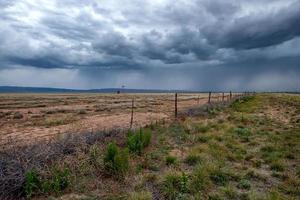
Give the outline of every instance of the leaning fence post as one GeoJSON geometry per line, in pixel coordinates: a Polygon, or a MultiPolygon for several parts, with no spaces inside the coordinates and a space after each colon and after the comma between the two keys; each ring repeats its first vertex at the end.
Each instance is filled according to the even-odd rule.
{"type": "Polygon", "coordinates": [[[177,118],[177,93],[175,93],[175,118],[177,118]]]}
{"type": "Polygon", "coordinates": [[[130,127],[131,130],[133,123],[133,116],[134,102],[134,97],[132,100],[131,113],[130,127]]]}
{"type": "Polygon", "coordinates": [[[211,102],[211,92],[209,92],[209,96],[208,101],[209,105],[211,102]]]}

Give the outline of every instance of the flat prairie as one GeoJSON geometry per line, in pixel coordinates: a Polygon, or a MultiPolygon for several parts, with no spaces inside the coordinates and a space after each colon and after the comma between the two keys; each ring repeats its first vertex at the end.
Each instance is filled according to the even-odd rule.
{"type": "MultiPolygon", "coordinates": [[[[132,99],[134,99],[134,111],[133,126],[138,127],[146,125],[150,123],[165,119],[166,120],[174,116],[174,93],[128,94],[106,94],[68,93],[42,94],[36,93],[30,94],[27,93],[23,94],[0,94],[0,146],[4,146],[7,144],[11,144],[15,145],[51,139],[65,133],[76,133],[113,129],[126,129],[130,126],[132,99]]],[[[197,105],[205,104],[208,99],[208,93],[178,94],[178,110],[197,105]]],[[[222,94],[214,93],[212,97],[216,97],[222,94]]]]}
{"type": "Polygon", "coordinates": [[[208,106],[208,94],[178,94],[178,118],[174,119],[174,94],[165,94],[35,94],[21,95],[13,94],[1,96],[1,138],[12,138],[6,146],[14,148],[3,148],[0,152],[0,199],[67,200],[94,200],[98,199],[113,200],[146,200],[157,199],[161,200],[178,199],[229,200],[300,200],[300,94],[268,94],[260,93],[234,96],[230,101],[221,102],[220,94],[214,94],[213,103],[208,106]],[[130,124],[132,99],[135,99],[134,116],[134,129],[128,130],[130,124]],[[58,138],[59,133],[70,132],[58,138]],[[35,142],[37,143],[17,146],[21,144],[35,142]],[[103,129],[113,129],[108,131],[100,131],[103,129]]]}

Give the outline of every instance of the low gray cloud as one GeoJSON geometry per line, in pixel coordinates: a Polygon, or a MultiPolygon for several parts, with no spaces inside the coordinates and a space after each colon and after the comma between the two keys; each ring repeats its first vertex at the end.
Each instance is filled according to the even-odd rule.
{"type": "Polygon", "coordinates": [[[116,87],[123,84],[136,88],[159,88],[202,89],[224,89],[228,88],[239,89],[257,89],[261,83],[262,89],[295,89],[299,82],[295,80],[295,75],[300,75],[300,23],[300,2],[296,0],[271,0],[237,1],[205,0],[173,1],[168,0],[160,1],[145,1],[131,0],[98,2],[93,0],[83,1],[69,0],[65,1],[3,0],[0,4],[0,72],[10,79],[0,75],[0,85],[13,85],[54,86],[78,88],[87,88],[116,87]],[[68,72],[74,77],[65,81],[57,82],[55,76],[60,77],[68,72]],[[26,81],[31,74],[45,73],[47,70],[50,77],[41,79],[38,75],[26,81]],[[20,79],[12,78],[13,74],[20,79]],[[273,74],[276,78],[270,78],[273,74]],[[266,77],[265,81],[261,80],[266,77]]]}

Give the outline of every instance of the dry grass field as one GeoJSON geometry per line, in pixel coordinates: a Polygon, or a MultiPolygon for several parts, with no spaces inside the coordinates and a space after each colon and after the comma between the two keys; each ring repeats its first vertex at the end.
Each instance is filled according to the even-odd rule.
{"type": "MultiPolygon", "coordinates": [[[[174,94],[84,94],[0,94],[0,146],[11,144],[22,144],[46,139],[47,140],[65,133],[77,133],[95,131],[106,129],[128,129],[130,124],[132,98],[135,102],[134,111],[134,127],[139,127],[159,120],[166,119],[174,116],[174,94]]],[[[206,103],[208,94],[180,94],[178,97],[178,110],[194,105],[206,103]]],[[[214,97],[221,94],[213,94],[214,97]]]]}
{"type": "MultiPolygon", "coordinates": [[[[1,127],[33,128],[39,127],[41,131],[31,135],[32,140],[53,126],[59,128],[99,117],[125,116],[124,125],[127,130],[103,131],[94,131],[93,133],[71,134],[75,137],[58,138],[51,143],[40,142],[36,144],[0,152],[0,199],[33,199],[94,200],[103,199],[118,200],[122,199],[137,200],[166,199],[175,200],[180,199],[191,200],[300,200],[300,96],[289,94],[258,94],[236,98],[225,104],[221,102],[203,106],[208,96],[204,93],[198,105],[198,94],[188,94],[180,95],[178,120],[173,119],[173,94],[91,95],[80,95],[20,95],[2,96],[3,113],[19,111],[23,114],[23,118],[13,119],[14,114],[4,115],[1,120],[5,119],[1,127]],[[135,109],[136,119],[134,130],[128,131],[130,117],[130,100],[134,96],[137,103],[135,109]],[[67,121],[62,124],[46,124],[47,120],[55,117],[65,116],[67,121]],[[142,121],[139,117],[151,113],[155,114],[152,119],[142,121]],[[151,120],[158,120],[166,116],[166,120],[160,120],[156,123],[150,123],[151,120]],[[39,118],[31,117],[36,115],[43,115],[39,118]],[[141,129],[138,125],[147,125],[141,129]],[[64,113],[58,110],[65,109],[64,113]]],[[[111,118],[103,124],[113,128],[119,123],[119,118],[111,118]]],[[[100,121],[91,121],[90,126],[95,123],[100,121]]]]}

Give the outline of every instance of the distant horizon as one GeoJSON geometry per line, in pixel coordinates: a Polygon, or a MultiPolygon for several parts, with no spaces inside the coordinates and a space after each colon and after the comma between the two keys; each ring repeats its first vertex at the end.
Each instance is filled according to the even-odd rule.
{"type": "MultiPolygon", "coordinates": [[[[64,89],[67,92],[73,92],[71,91],[78,92],[88,92],[90,91],[101,92],[101,90],[107,93],[107,92],[111,92],[124,91],[147,91],[168,92],[188,92],[195,93],[200,92],[198,93],[216,92],[216,93],[220,92],[224,92],[226,93],[231,91],[232,92],[256,92],[269,93],[267,92],[274,93],[300,93],[300,90],[281,91],[277,90],[278,91],[272,90],[267,91],[243,90],[208,90],[210,89],[204,90],[190,90],[170,89],[163,89],[149,88],[151,89],[143,88],[116,88],[112,87],[104,88],[93,88],[85,89],[69,88],[49,87],[45,87],[25,86],[16,86],[4,85],[0,85],[0,93],[4,93],[6,92],[2,90],[6,88],[8,89],[12,89],[11,91],[17,90],[18,89],[32,89],[32,91],[35,89],[56,90],[61,90],[62,93],[64,89]]],[[[25,93],[28,91],[22,91],[20,90],[20,93],[25,93]]]]}

